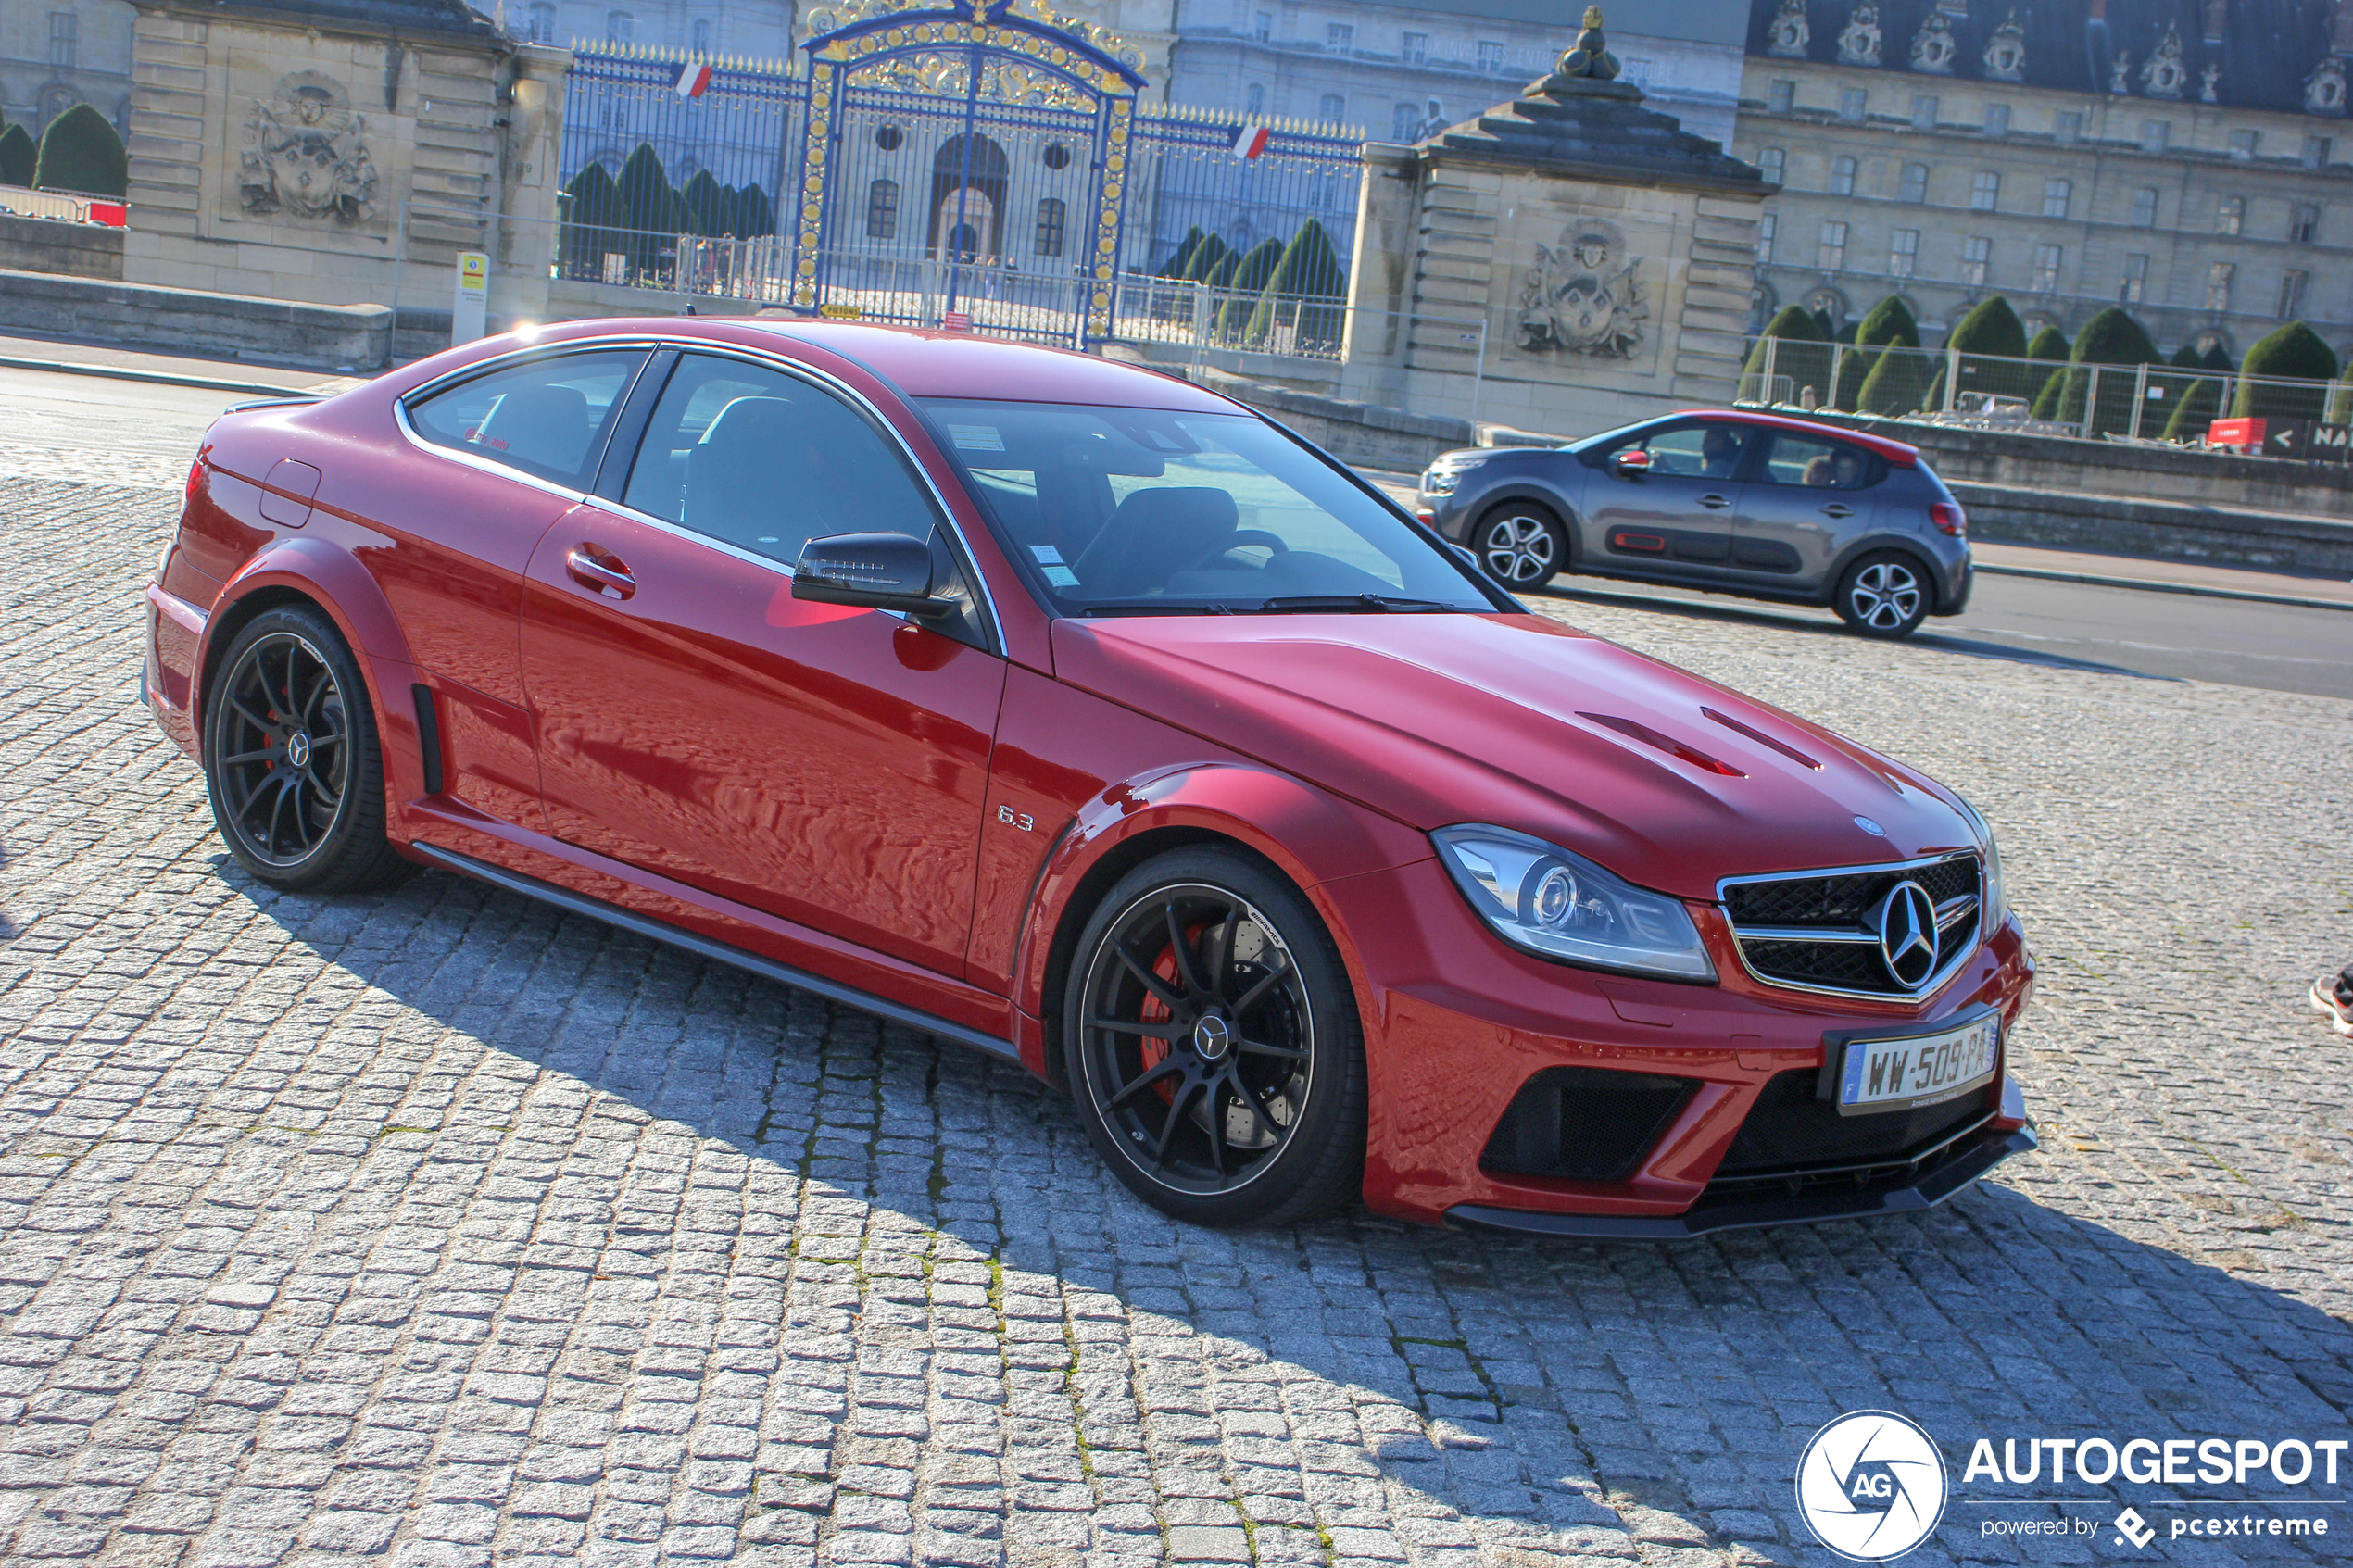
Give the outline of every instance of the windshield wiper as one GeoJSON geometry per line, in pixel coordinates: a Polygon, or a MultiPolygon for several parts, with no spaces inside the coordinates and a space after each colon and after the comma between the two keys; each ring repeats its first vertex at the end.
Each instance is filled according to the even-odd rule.
{"type": "Polygon", "coordinates": [[[1100,603],[1082,607],[1075,612],[1081,617],[1114,616],[1199,615],[1228,615],[1235,612],[1228,607],[1221,603],[1141,599],[1100,603]]]}
{"type": "Polygon", "coordinates": [[[1268,598],[1256,608],[1258,611],[1275,613],[1328,611],[1358,613],[1401,613],[1453,611],[1459,608],[1438,600],[1388,596],[1370,593],[1354,595],[1299,596],[1268,598]]]}

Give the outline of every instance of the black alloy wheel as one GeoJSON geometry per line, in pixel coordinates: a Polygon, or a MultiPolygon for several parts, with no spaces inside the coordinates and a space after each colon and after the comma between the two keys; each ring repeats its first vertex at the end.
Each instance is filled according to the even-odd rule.
{"type": "Polygon", "coordinates": [[[1365,1125],[1365,1076],[1360,1033],[1344,967],[1303,896],[1269,868],[1234,850],[1204,847],[1174,850],[1128,873],[1097,909],[1078,942],[1066,994],[1063,1030],[1068,1080],[1092,1138],[1121,1180],[1148,1202],[1178,1218],[1214,1226],[1290,1221],[1326,1211],[1353,1198],[1361,1187],[1365,1125]]]}
{"type": "Polygon", "coordinates": [[[356,662],[331,623],[314,610],[289,608],[266,611],[242,629],[222,659],[207,701],[206,774],[216,823],[234,858],[259,881],[288,891],[337,893],[402,881],[415,868],[396,855],[385,837],[384,779],[374,719],[356,662]]]}
{"type": "Polygon", "coordinates": [[[1867,637],[1892,640],[1906,637],[1919,628],[1932,607],[1933,588],[1914,558],[1896,551],[1880,551],[1861,556],[1843,572],[1833,596],[1833,608],[1851,629],[1867,637]]]}
{"type": "Polygon", "coordinates": [[[1481,567],[1507,590],[1526,590],[1542,586],[1567,565],[1568,549],[1558,521],[1539,508],[1507,505],[1488,514],[1477,526],[1474,548],[1481,567]]]}

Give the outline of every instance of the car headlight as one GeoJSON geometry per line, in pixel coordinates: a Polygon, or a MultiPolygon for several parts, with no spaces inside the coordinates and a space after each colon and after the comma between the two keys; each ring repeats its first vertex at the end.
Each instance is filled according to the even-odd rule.
{"type": "Polygon", "coordinates": [[[1990,933],[1999,927],[2009,916],[2003,871],[1995,837],[1988,822],[1973,805],[1957,794],[1955,797],[1959,801],[1974,830],[1982,850],[1983,862],[1984,901],[1979,926],[1981,933],[1990,933]]]}
{"type": "Polygon", "coordinates": [[[1425,495],[1451,495],[1456,490],[1461,472],[1456,470],[1432,469],[1426,473],[1422,482],[1422,490],[1425,495]]]}
{"type": "Polygon", "coordinates": [[[1441,860],[1473,909],[1504,940],[1541,957],[1600,968],[1689,980],[1714,980],[1716,972],[1688,911],[1680,899],[1633,886],[1583,858],[1518,832],[1493,826],[1465,823],[1432,833],[1441,860]]]}

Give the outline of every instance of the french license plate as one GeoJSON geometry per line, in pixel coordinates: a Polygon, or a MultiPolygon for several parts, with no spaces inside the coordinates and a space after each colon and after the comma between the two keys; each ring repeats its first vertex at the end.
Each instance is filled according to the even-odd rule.
{"type": "Polygon", "coordinates": [[[1950,1099],[1987,1082],[1995,1071],[2000,1043],[2000,1014],[1990,1013],[1965,1025],[1943,1033],[1892,1039],[1857,1039],[1845,1043],[1837,1105],[1842,1115],[1899,1110],[1950,1099]]]}

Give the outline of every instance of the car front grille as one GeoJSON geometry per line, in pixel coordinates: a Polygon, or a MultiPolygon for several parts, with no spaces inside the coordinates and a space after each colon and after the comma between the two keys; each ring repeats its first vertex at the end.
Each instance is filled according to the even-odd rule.
{"type": "Polygon", "coordinates": [[[1805,990],[1874,997],[1909,998],[1934,989],[1975,946],[1981,926],[1982,871],[1977,853],[1966,852],[1896,864],[1732,879],[1719,884],[1719,894],[1744,964],[1759,981],[1805,990]],[[1938,927],[1934,968],[1916,985],[1907,985],[1892,972],[1871,918],[1892,892],[1906,881],[1919,884],[1933,908],[1938,927]]]}
{"type": "Polygon", "coordinates": [[[1784,1072],[1768,1081],[1710,1184],[1710,1192],[1736,1187],[1798,1187],[1828,1182],[1864,1182],[1882,1178],[1925,1160],[1993,1115],[1994,1086],[1974,1090],[1948,1101],[1894,1111],[1843,1117],[1835,1105],[1819,1098],[1820,1070],[1809,1067],[1784,1072]]]}

